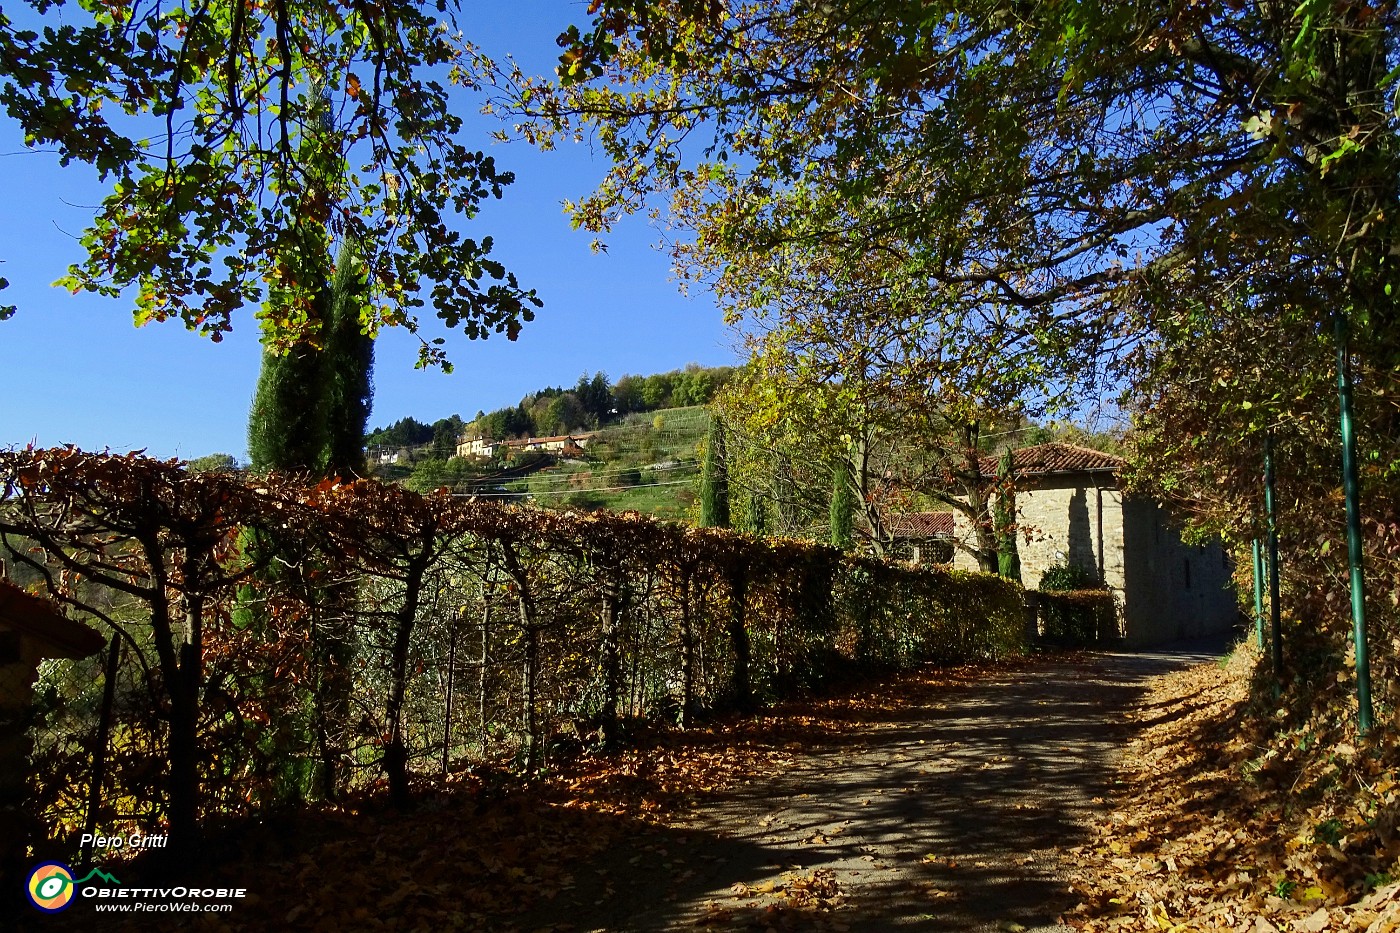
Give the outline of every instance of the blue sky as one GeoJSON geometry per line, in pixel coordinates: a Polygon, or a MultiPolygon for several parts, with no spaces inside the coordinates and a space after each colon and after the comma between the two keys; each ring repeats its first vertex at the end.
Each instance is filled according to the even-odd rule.
{"type": "MultiPolygon", "coordinates": [[[[14,319],[0,323],[0,368],[9,392],[0,410],[0,445],[72,443],[88,449],[145,449],[154,456],[188,458],[219,451],[245,458],[246,413],[257,375],[260,350],[250,308],[235,320],[234,334],[218,346],[185,331],[177,321],[133,328],[129,303],[49,287],[81,255],[77,239],[104,191],[89,168],[75,164],[61,170],[53,153],[25,151],[16,124],[0,116],[0,261],[0,273],[12,282],[0,298],[20,308],[14,319]]],[[[426,309],[425,336],[443,335],[456,369],[451,375],[413,369],[418,341],[391,328],[378,340],[373,427],[411,415],[423,421],[516,403],[524,393],[547,385],[572,384],[583,371],[649,373],[678,368],[691,361],[714,366],[735,362],[733,342],[708,294],[683,297],[671,279],[668,256],[654,247],[659,237],[642,217],[630,218],[606,238],[608,253],[592,253],[589,233],[571,230],[559,203],[590,191],[605,169],[583,145],[542,154],[521,143],[491,144],[487,134],[494,124],[475,114],[475,102],[463,98],[464,141],[488,149],[501,167],[516,172],[517,182],[464,227],[473,237],[494,236],[496,256],[546,302],[515,343],[499,338],[475,342],[437,327],[426,309]]],[[[553,39],[569,22],[586,23],[585,4],[555,0],[518,0],[509,4],[465,4],[461,20],[466,36],[499,58],[510,52],[531,70],[551,69],[558,51],[553,39]]]]}

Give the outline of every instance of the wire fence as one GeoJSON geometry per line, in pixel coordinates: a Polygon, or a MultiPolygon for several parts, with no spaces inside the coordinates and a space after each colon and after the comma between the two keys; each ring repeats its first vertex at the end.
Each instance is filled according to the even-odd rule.
{"type": "Polygon", "coordinates": [[[82,832],[113,834],[266,811],[381,789],[404,801],[419,781],[483,765],[529,778],[563,755],[615,745],[643,722],[685,726],[718,710],[752,707],[812,690],[841,673],[1007,654],[1025,647],[1021,589],[994,577],[882,563],[804,542],[764,540],[628,516],[566,514],[417,494],[368,482],[298,491],[186,476],[93,456],[73,483],[87,497],[105,482],[113,499],[127,493],[109,474],[115,465],[151,486],[153,476],[193,502],[216,501],[220,509],[204,513],[219,533],[172,521],[148,562],[137,539],[118,540],[112,527],[71,526],[80,510],[55,476],[39,494],[11,485],[0,519],[10,557],[63,537],[68,572],[49,576],[57,594],[116,636],[98,656],[42,664],[22,722],[8,731],[30,747],[28,787],[35,850],[82,832]],[[96,582],[116,563],[136,580],[160,585],[126,591],[96,582]],[[28,550],[9,536],[24,529],[28,550]]]}

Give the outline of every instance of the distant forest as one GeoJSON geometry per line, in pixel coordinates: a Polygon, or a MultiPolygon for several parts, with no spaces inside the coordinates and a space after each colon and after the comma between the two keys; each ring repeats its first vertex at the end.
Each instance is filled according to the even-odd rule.
{"type": "Polygon", "coordinates": [[[614,383],[603,373],[583,374],[572,388],[555,387],[543,389],[525,396],[518,405],[489,412],[479,411],[470,423],[455,414],[428,424],[408,416],[387,427],[376,429],[366,436],[366,447],[412,447],[432,444],[434,458],[446,459],[454,455],[458,438],[467,433],[498,440],[529,436],[551,436],[573,431],[590,430],[631,413],[707,404],[737,371],[734,367],[702,367],[692,364],[681,370],[645,376],[625,374],[614,383]]]}

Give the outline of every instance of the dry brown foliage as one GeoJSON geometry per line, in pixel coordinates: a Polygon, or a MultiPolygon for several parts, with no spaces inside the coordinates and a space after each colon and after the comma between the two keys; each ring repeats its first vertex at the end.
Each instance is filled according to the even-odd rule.
{"type": "MultiPolygon", "coordinates": [[[[1284,704],[1272,710],[1251,698],[1270,695],[1266,682],[1251,685],[1260,659],[1250,648],[1240,648],[1225,665],[1199,666],[1160,678],[1134,715],[1144,728],[1121,758],[1122,786],[1129,788],[1089,845],[1071,850],[1078,868],[1073,885],[1084,901],[1064,919],[1079,929],[1096,933],[1143,930],[1319,933],[1324,930],[1387,933],[1400,927],[1400,837],[1395,832],[1400,786],[1396,779],[1397,747],[1393,726],[1380,726],[1364,741],[1354,737],[1344,715],[1318,714],[1300,724],[1291,722],[1284,704]]],[[[1333,714],[1347,712],[1339,690],[1333,714]]]]}

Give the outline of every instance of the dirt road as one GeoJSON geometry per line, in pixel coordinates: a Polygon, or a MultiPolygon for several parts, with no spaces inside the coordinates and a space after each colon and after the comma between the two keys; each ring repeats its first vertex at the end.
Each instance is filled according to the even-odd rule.
{"type": "Polygon", "coordinates": [[[1064,879],[1061,853],[1080,843],[1112,794],[1114,754],[1133,734],[1123,714],[1140,698],[1150,677],[1190,664],[1209,662],[1227,650],[1223,642],[1186,645],[1154,653],[1045,656],[1018,670],[928,689],[902,684],[902,695],[869,704],[870,713],[837,735],[789,745],[783,770],[702,802],[692,814],[617,845],[580,875],[576,891],[526,918],[520,929],[647,931],[686,929],[1033,931],[1060,930],[1055,918],[1075,900],[1064,879]]]}

